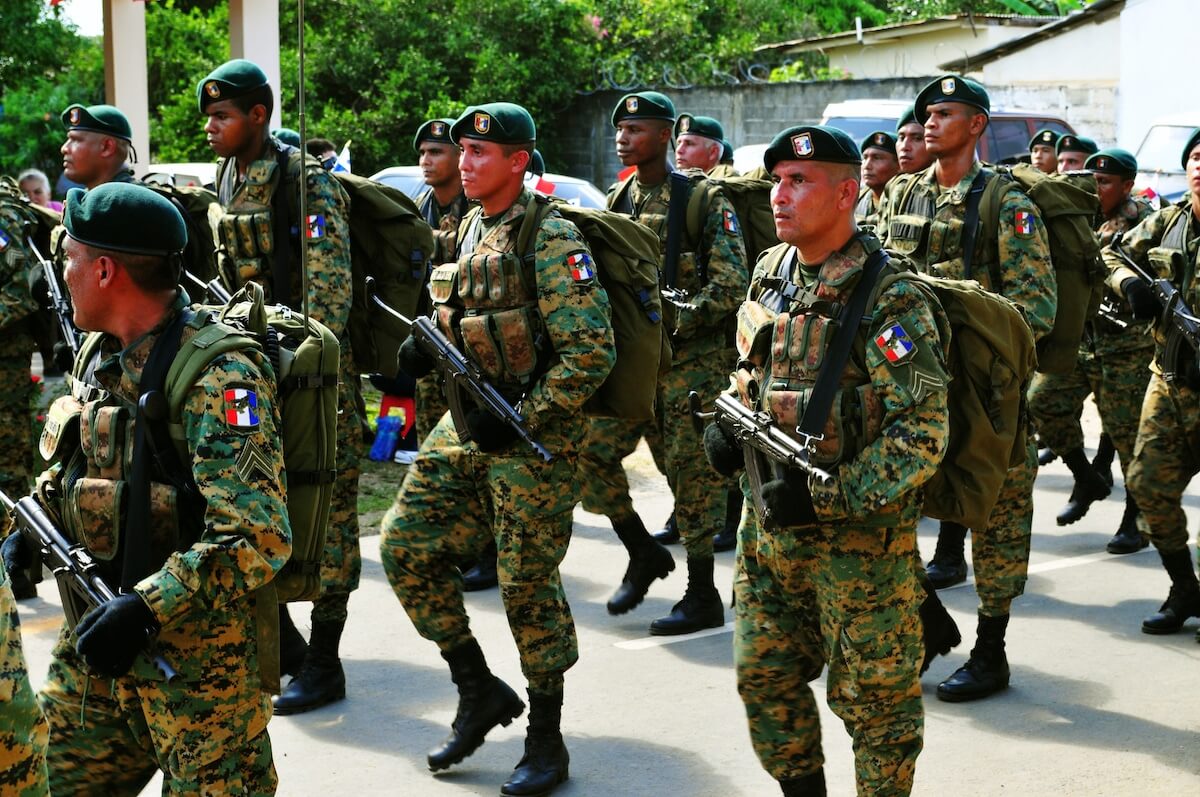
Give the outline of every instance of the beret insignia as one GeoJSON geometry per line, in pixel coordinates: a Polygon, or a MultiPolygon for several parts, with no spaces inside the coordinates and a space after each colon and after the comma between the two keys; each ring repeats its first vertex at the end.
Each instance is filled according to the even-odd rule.
{"type": "Polygon", "coordinates": [[[800,157],[804,158],[811,157],[814,150],[810,134],[808,133],[802,133],[792,137],[792,143],[795,154],[800,157]]]}
{"type": "Polygon", "coordinates": [[[874,143],[881,146],[886,146],[887,142],[885,137],[883,133],[877,133],[874,138],[874,143]]]}
{"type": "Polygon", "coordinates": [[[1095,166],[1102,169],[1109,167],[1109,162],[1107,158],[1102,157],[1095,161],[1095,166]]]}
{"type": "Polygon", "coordinates": [[[691,118],[684,116],[680,121],[680,133],[686,133],[690,130],[691,122],[691,118]]]}
{"type": "Polygon", "coordinates": [[[1047,131],[1043,132],[1042,137],[1043,142],[1051,143],[1053,140],[1053,136],[1052,132],[1047,130],[1047,131]]]}
{"type": "Polygon", "coordinates": [[[625,103],[626,111],[629,113],[633,113],[637,112],[639,104],[639,98],[635,97],[627,97],[625,103]]]}
{"type": "Polygon", "coordinates": [[[444,137],[446,134],[446,126],[444,122],[436,121],[431,124],[430,131],[431,135],[435,137],[444,137]]]}
{"type": "Polygon", "coordinates": [[[80,108],[73,108],[70,112],[69,117],[69,121],[71,125],[78,125],[80,121],[80,108]]]}
{"type": "Polygon", "coordinates": [[[204,89],[208,96],[214,99],[220,97],[220,87],[216,81],[210,80],[205,85],[204,89]]]}
{"type": "Polygon", "coordinates": [[[954,95],[956,88],[956,82],[954,78],[944,78],[941,82],[940,86],[943,94],[948,95],[954,95]]]}
{"type": "Polygon", "coordinates": [[[474,119],[474,129],[481,134],[485,134],[489,131],[491,119],[486,113],[476,113],[474,119]]]}

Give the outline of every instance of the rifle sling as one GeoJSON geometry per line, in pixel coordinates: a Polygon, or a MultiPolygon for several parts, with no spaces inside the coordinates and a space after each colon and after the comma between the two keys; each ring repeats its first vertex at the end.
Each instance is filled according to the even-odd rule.
{"type": "Polygon", "coordinates": [[[675,288],[678,277],[678,262],[683,243],[682,239],[691,189],[691,182],[685,174],[673,170],[669,175],[669,202],[667,220],[666,250],[664,260],[663,282],[666,287],[675,288]]]}
{"type": "MultiPolygon", "coordinates": [[[[989,170],[981,169],[974,179],[968,191],[964,216],[962,238],[962,252],[964,279],[971,279],[974,254],[979,224],[980,205],[986,184],[990,175],[989,170]]],[[[999,294],[1001,286],[997,284],[989,287],[999,294]]]]}

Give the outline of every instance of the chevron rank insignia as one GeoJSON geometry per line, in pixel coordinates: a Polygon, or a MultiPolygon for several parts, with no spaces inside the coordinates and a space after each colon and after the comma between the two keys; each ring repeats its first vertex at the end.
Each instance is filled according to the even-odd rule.
{"type": "Polygon", "coordinates": [[[272,465],[269,459],[254,439],[247,439],[234,467],[240,480],[248,483],[257,474],[258,478],[270,479],[274,477],[272,465]]]}
{"type": "Polygon", "coordinates": [[[908,367],[909,374],[908,391],[915,401],[920,402],[924,400],[926,396],[933,392],[944,390],[947,385],[946,381],[938,375],[923,370],[914,363],[912,367],[908,367]]]}

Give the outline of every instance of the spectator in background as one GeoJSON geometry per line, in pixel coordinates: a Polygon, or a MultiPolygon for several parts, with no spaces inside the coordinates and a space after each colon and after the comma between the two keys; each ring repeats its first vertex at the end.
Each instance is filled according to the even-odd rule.
{"type": "Polygon", "coordinates": [[[337,149],[331,140],[320,138],[310,138],[307,142],[305,148],[308,154],[317,159],[326,170],[331,170],[336,163],[338,155],[337,149]]]}
{"type": "Polygon", "coordinates": [[[51,199],[51,186],[47,175],[39,169],[32,168],[21,172],[18,178],[19,187],[22,193],[34,204],[51,209],[59,213],[64,209],[62,203],[51,199]]]}

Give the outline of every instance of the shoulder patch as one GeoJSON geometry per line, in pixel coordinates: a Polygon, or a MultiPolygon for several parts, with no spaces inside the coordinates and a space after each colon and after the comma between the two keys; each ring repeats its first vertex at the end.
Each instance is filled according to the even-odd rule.
{"type": "Polygon", "coordinates": [[[1013,224],[1015,233],[1018,237],[1025,238],[1033,237],[1035,227],[1032,213],[1027,210],[1016,210],[1013,224]]]}
{"type": "Polygon", "coordinates": [[[571,254],[567,257],[567,264],[571,271],[572,278],[577,282],[590,282],[595,276],[595,267],[591,257],[587,252],[582,251],[578,251],[571,254]]]}
{"type": "Polygon", "coordinates": [[[732,234],[739,234],[738,221],[735,212],[729,209],[723,210],[723,223],[725,231],[732,234]]]}
{"type": "Polygon", "coordinates": [[[878,335],[875,340],[876,345],[891,364],[898,364],[904,362],[917,353],[917,346],[903,326],[898,322],[893,324],[878,335]]]}
{"type": "Polygon", "coordinates": [[[0,252],[3,252],[9,245],[11,240],[10,238],[3,228],[0,228],[0,252]]]}
{"type": "Polygon", "coordinates": [[[307,238],[311,240],[324,238],[326,226],[325,218],[323,214],[314,214],[307,217],[307,238]]]}
{"type": "Polygon", "coordinates": [[[257,429],[259,425],[259,420],[257,394],[253,389],[246,387],[228,387],[223,391],[224,399],[224,415],[227,427],[236,431],[252,431],[257,429]]]}

